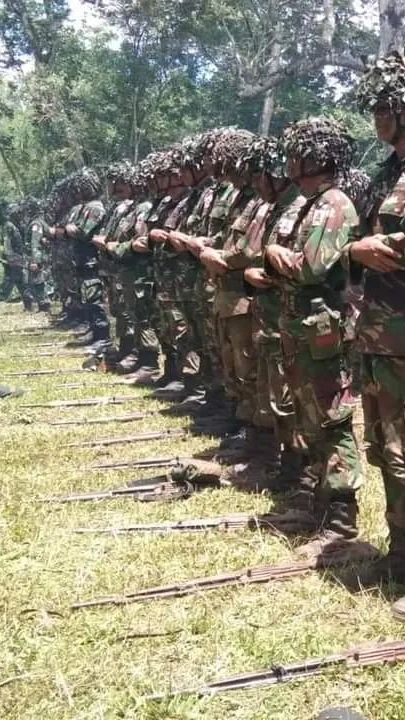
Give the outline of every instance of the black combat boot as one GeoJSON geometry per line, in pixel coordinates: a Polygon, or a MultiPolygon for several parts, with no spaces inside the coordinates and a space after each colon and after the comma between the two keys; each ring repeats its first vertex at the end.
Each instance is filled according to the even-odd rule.
{"type": "Polygon", "coordinates": [[[326,501],[316,503],[315,515],[318,521],[319,530],[316,536],[311,541],[300,548],[300,554],[310,557],[320,555],[326,551],[331,552],[340,550],[352,541],[356,540],[358,534],[357,525],[358,506],[356,501],[355,492],[349,489],[344,491],[337,491],[329,495],[326,501]]]}
{"type": "Polygon", "coordinates": [[[126,384],[135,385],[154,386],[155,388],[159,377],[159,356],[157,352],[149,350],[141,350],[138,360],[137,369],[133,372],[124,380],[122,382],[126,384]]]}
{"type": "Polygon", "coordinates": [[[155,386],[157,389],[151,394],[154,398],[166,401],[180,401],[184,399],[186,392],[178,370],[175,354],[171,353],[167,353],[165,358],[164,373],[161,378],[157,381],[155,386]]]}
{"type": "Polygon", "coordinates": [[[139,365],[139,356],[137,351],[133,350],[132,351],[120,359],[117,363],[115,368],[115,372],[119,375],[127,375],[132,373],[136,371],[139,365]]]}
{"type": "MultiPolygon", "coordinates": [[[[357,575],[355,583],[356,589],[372,587],[382,584],[395,583],[401,585],[405,585],[405,532],[396,526],[390,525],[390,544],[388,553],[384,556],[379,558],[369,566],[365,568],[361,568],[357,575]]],[[[399,601],[393,607],[394,616],[398,619],[402,619],[400,616],[404,609],[403,602],[399,601]]]]}

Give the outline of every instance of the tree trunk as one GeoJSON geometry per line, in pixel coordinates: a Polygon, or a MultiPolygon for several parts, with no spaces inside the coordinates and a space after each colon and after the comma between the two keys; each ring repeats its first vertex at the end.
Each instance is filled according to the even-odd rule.
{"type": "Polygon", "coordinates": [[[388,52],[396,50],[402,52],[404,51],[405,39],[405,7],[404,0],[379,0],[380,30],[380,47],[379,52],[380,56],[386,55],[388,52]]]}
{"type": "Polygon", "coordinates": [[[275,107],[275,92],[272,88],[272,90],[267,91],[264,97],[263,105],[258,129],[260,134],[264,136],[268,136],[270,132],[270,127],[275,107]]]}

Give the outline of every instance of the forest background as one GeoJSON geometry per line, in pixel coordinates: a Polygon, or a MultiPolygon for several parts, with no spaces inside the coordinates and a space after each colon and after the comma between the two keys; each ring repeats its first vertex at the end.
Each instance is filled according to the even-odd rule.
{"type": "Polygon", "coordinates": [[[12,199],[28,193],[45,196],[54,180],[85,164],[101,167],[124,156],[136,163],[151,150],[163,147],[189,134],[215,126],[235,125],[266,134],[278,134],[286,123],[309,114],[325,113],[344,120],[358,141],[358,164],[369,171],[384,151],[375,140],[371,120],[356,111],[355,85],[368,59],[393,48],[403,48],[405,37],[405,3],[399,0],[81,0],[0,0],[0,199],[12,199]]]}

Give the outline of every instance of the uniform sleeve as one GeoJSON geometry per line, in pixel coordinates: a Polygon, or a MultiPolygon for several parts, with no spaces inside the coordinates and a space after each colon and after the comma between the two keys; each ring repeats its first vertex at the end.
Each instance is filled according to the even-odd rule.
{"type": "Polygon", "coordinates": [[[11,262],[21,261],[23,258],[24,252],[22,236],[16,227],[10,223],[7,223],[4,230],[4,254],[6,259],[11,262]]]}
{"type": "Polygon", "coordinates": [[[102,204],[98,202],[98,204],[85,209],[81,214],[76,223],[79,233],[77,239],[82,240],[86,240],[93,235],[97,228],[101,226],[105,217],[105,210],[102,204]]]}
{"type": "Polygon", "coordinates": [[[42,242],[44,235],[42,227],[40,223],[34,222],[31,227],[30,232],[30,252],[32,261],[39,265],[43,262],[44,247],[42,242]]]}
{"type": "Polygon", "coordinates": [[[308,236],[302,251],[295,258],[292,272],[294,280],[301,285],[310,285],[323,282],[334,265],[339,262],[344,265],[343,257],[346,247],[350,241],[353,230],[358,225],[358,219],[353,206],[348,199],[341,195],[332,202],[325,199],[313,209],[312,220],[307,232],[308,236]]]}

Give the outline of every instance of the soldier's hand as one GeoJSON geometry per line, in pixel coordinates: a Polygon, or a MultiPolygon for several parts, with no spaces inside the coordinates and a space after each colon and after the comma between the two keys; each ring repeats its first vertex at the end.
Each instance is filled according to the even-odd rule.
{"type": "Polygon", "coordinates": [[[102,250],[106,250],[106,246],[105,237],[103,236],[97,235],[93,237],[91,241],[93,245],[95,245],[98,249],[102,250]]]}
{"type": "Polygon", "coordinates": [[[216,250],[212,248],[205,248],[201,254],[200,259],[211,275],[221,275],[225,274],[228,270],[228,266],[226,262],[216,250]]]}
{"type": "Polygon", "coordinates": [[[388,246],[384,241],[386,236],[378,234],[353,243],[350,247],[350,255],[351,259],[373,270],[380,272],[392,272],[400,269],[400,264],[396,261],[401,259],[402,253],[395,250],[388,246]]]}
{"type": "Polygon", "coordinates": [[[266,251],[266,256],[268,260],[277,272],[289,278],[293,278],[293,270],[295,254],[292,251],[280,245],[275,244],[269,246],[266,251]]]}
{"type": "Polygon", "coordinates": [[[168,241],[169,239],[169,233],[164,230],[155,228],[156,229],[154,229],[150,231],[148,236],[150,240],[150,241],[158,243],[164,243],[168,241]]]}
{"type": "Polygon", "coordinates": [[[58,226],[54,228],[54,236],[58,239],[62,239],[65,235],[65,228],[61,227],[62,226],[58,226]]]}
{"type": "Polygon", "coordinates": [[[150,250],[148,244],[147,237],[143,236],[145,237],[134,238],[131,242],[131,247],[133,252],[135,252],[145,254],[150,253],[150,250]]]}
{"type": "Polygon", "coordinates": [[[177,237],[174,234],[170,233],[169,238],[170,245],[171,245],[175,252],[179,254],[182,253],[186,252],[187,248],[185,244],[177,237]]]}
{"type": "Polygon", "coordinates": [[[77,234],[77,226],[73,223],[68,223],[65,228],[66,235],[73,237],[77,234]]]}
{"type": "Polygon", "coordinates": [[[108,252],[113,253],[116,249],[119,243],[117,242],[108,242],[105,244],[105,248],[108,252]]]}
{"type": "Polygon", "coordinates": [[[271,280],[265,274],[263,269],[259,268],[249,268],[244,271],[244,280],[252,286],[258,288],[268,288],[271,284],[271,280]]]}
{"type": "Polygon", "coordinates": [[[35,272],[38,271],[38,264],[34,262],[30,262],[32,263],[29,263],[29,269],[31,272],[35,272]]]}

